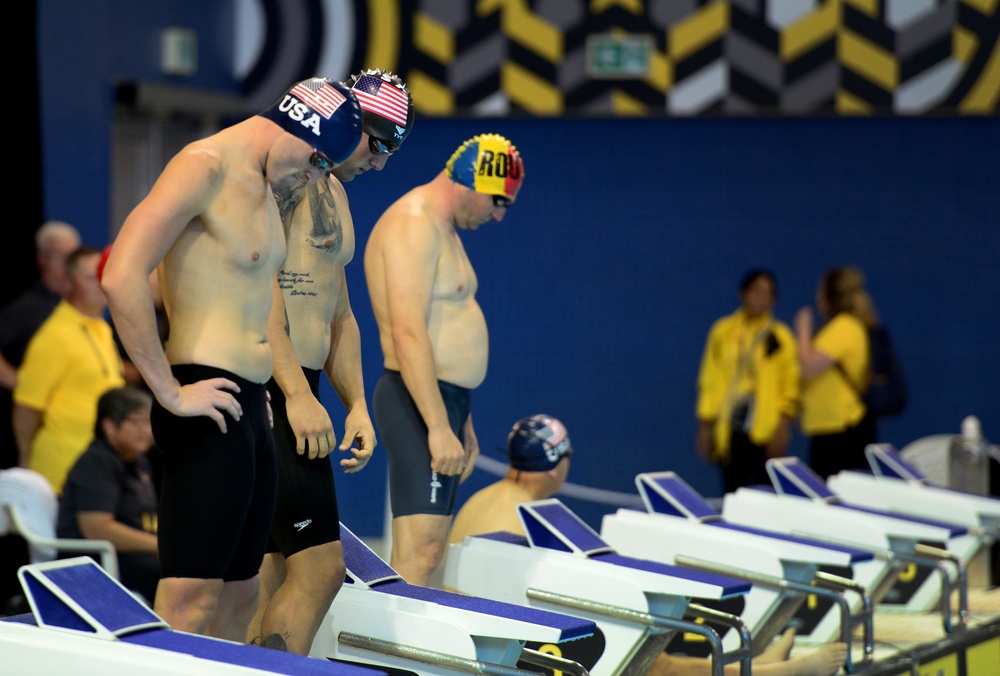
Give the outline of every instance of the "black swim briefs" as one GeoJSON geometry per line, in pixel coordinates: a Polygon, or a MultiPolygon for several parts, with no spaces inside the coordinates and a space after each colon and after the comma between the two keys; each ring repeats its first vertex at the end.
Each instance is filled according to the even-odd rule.
{"type": "Polygon", "coordinates": [[[236,382],[241,391],[235,395],[244,413],[238,422],[227,416],[227,432],[223,434],[216,423],[206,416],[188,417],[175,416],[154,401],[151,417],[154,438],[163,455],[163,476],[158,519],[158,544],[162,576],[236,581],[249,579],[257,575],[262,561],[274,510],[277,478],[273,440],[268,420],[265,384],[251,382],[221,369],[198,365],[176,365],[171,368],[174,376],[182,385],[221,376],[236,382]]]}
{"type": "MultiPolygon", "coordinates": [[[[299,455],[296,451],[296,439],[288,420],[285,396],[273,378],[268,384],[274,421],[273,431],[275,442],[279,481],[276,511],[267,548],[268,552],[280,552],[286,557],[311,547],[340,540],[340,527],[332,464],[332,453],[339,453],[336,449],[323,459],[309,459],[308,454],[299,455]]],[[[313,393],[319,399],[320,370],[302,368],[313,393]]]]}

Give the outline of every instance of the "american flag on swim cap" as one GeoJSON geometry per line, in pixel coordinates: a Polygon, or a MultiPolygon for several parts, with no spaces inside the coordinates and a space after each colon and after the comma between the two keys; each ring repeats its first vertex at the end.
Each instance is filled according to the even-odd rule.
{"type": "Polygon", "coordinates": [[[409,100],[405,92],[399,89],[391,83],[374,76],[363,73],[352,87],[363,110],[377,114],[390,120],[400,126],[405,127],[407,122],[409,100]]]}
{"type": "Polygon", "coordinates": [[[327,119],[329,119],[332,115],[346,99],[343,95],[334,88],[328,85],[320,79],[315,79],[298,83],[288,92],[297,97],[327,119]]]}

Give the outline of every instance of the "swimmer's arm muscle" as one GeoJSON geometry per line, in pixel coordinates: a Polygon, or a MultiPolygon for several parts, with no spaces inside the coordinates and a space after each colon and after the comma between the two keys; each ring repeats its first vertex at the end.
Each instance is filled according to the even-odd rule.
{"type": "Polygon", "coordinates": [[[337,306],[331,322],[331,345],[324,368],[327,375],[348,413],[345,423],[345,433],[339,448],[346,452],[354,443],[358,447],[353,453],[354,457],[341,460],[341,465],[349,472],[358,471],[365,466],[376,444],[374,429],[370,419],[365,396],[361,352],[360,330],[350,303],[345,272],[341,268],[338,273],[340,287],[337,306]]]}
{"type": "Polygon", "coordinates": [[[436,364],[426,322],[430,311],[436,267],[443,247],[437,229],[425,221],[397,218],[391,225],[391,232],[383,232],[381,252],[385,274],[386,295],[393,348],[403,380],[429,430],[449,426],[448,416],[437,384],[436,364]]]}
{"type": "Polygon", "coordinates": [[[150,275],[191,221],[205,212],[219,191],[223,181],[223,171],[220,159],[214,152],[186,149],[172,159],[147,195],[126,219],[114,243],[103,273],[102,283],[115,324],[129,357],[159,401],[171,411],[179,395],[179,388],[171,373],[158,332],[152,290],[148,281],[150,275]]]}

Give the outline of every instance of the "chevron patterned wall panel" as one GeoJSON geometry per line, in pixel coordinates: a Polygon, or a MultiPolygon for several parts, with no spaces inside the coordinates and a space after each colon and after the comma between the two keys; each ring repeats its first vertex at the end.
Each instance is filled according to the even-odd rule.
{"type": "MultiPolygon", "coordinates": [[[[420,115],[604,116],[662,116],[997,115],[1000,98],[1000,0],[369,0],[356,6],[357,28],[397,63],[378,65],[396,70],[409,83],[420,115]],[[385,44],[396,40],[398,49],[385,44]]],[[[373,49],[360,48],[352,61],[372,56],[373,49]]]]}

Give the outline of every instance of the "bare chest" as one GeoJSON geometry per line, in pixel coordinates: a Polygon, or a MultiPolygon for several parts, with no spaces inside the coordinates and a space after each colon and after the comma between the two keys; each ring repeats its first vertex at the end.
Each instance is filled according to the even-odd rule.
{"type": "Polygon", "coordinates": [[[434,292],[436,298],[458,300],[474,297],[478,287],[478,280],[476,274],[457,233],[452,233],[453,236],[446,239],[437,267],[435,279],[434,292]]]}

